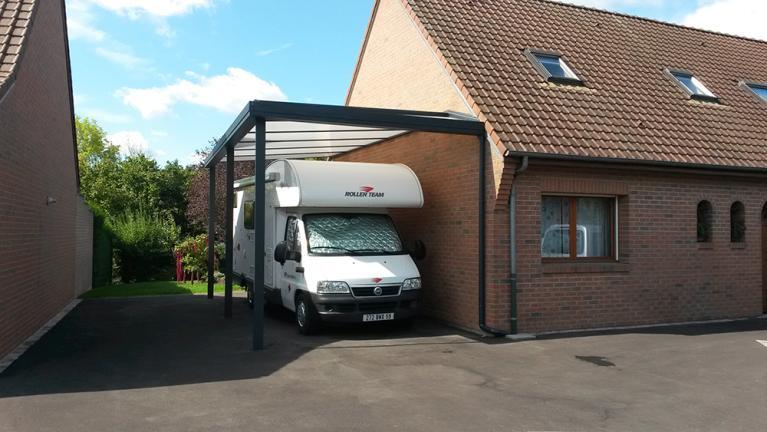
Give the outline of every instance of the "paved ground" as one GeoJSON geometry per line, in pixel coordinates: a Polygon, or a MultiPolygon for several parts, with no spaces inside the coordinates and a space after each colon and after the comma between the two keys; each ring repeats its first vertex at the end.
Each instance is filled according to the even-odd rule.
{"type": "Polygon", "coordinates": [[[444,327],[422,322],[412,331],[378,327],[361,330],[336,329],[317,337],[298,337],[287,315],[270,313],[267,322],[267,351],[249,352],[249,311],[242,300],[235,300],[235,317],[229,321],[222,320],[223,301],[189,296],[179,297],[84,301],[0,377],[0,431],[179,431],[226,430],[276,431],[327,430],[505,431],[542,430],[596,431],[764,431],[767,427],[767,348],[754,340],[767,338],[767,320],[731,324],[658,329],[645,332],[574,337],[513,343],[486,343],[444,327]]]}

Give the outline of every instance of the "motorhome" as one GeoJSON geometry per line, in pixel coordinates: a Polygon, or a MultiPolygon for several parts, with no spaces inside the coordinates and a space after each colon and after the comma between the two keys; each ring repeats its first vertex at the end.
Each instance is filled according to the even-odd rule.
{"type": "MultiPolygon", "coordinates": [[[[268,302],[280,304],[294,313],[299,330],[305,334],[316,332],[324,322],[352,323],[397,320],[409,321],[418,313],[421,286],[420,274],[413,260],[424,257],[425,250],[421,242],[404,243],[386,209],[395,208],[419,208],[423,206],[423,194],[419,180],[413,171],[405,165],[295,160],[275,160],[266,169],[265,247],[264,254],[264,291],[268,302]]],[[[248,301],[253,305],[253,276],[255,267],[254,222],[254,181],[252,177],[235,182],[236,200],[234,211],[234,248],[233,265],[235,279],[248,290],[248,301]]]]}

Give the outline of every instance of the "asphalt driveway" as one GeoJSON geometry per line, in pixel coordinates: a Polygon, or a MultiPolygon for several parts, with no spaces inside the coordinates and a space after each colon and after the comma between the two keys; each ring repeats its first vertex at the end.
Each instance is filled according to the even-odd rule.
{"type": "Polygon", "coordinates": [[[0,376],[0,431],[187,431],[220,430],[284,431],[317,430],[520,431],[529,430],[616,431],[764,431],[767,424],[767,347],[755,341],[767,339],[767,320],[508,343],[488,343],[446,327],[423,321],[410,331],[383,326],[360,329],[338,328],[316,337],[299,337],[286,313],[267,313],[267,350],[258,353],[249,351],[249,308],[235,298],[234,319],[224,321],[222,298],[210,301],[199,295],[84,301],[0,376]]]}

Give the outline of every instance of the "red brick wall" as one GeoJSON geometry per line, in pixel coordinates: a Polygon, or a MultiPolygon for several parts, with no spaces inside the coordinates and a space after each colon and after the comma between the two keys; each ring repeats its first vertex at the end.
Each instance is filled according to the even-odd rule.
{"type": "Polygon", "coordinates": [[[0,357],[10,351],[52,317],[74,297],[75,246],[75,225],[77,198],[77,185],[65,43],[60,1],[40,1],[25,46],[25,52],[18,67],[16,82],[0,102],[0,231],[0,351],[0,357]],[[55,204],[45,205],[48,196],[57,200],[55,204]]]}
{"type": "MultiPolygon", "coordinates": [[[[611,167],[594,168],[583,165],[558,165],[532,161],[529,169],[517,178],[518,315],[520,332],[533,332],[758,316],[762,311],[761,211],[767,200],[767,183],[763,179],[611,167]],[[544,193],[619,196],[619,263],[543,264],[540,254],[540,201],[544,193]],[[696,208],[702,198],[712,202],[715,213],[714,242],[709,246],[696,243],[696,208]],[[736,200],[743,201],[747,210],[747,240],[743,246],[729,244],[729,207],[736,200]]],[[[478,149],[476,137],[415,133],[340,156],[338,160],[405,163],[417,173],[424,189],[425,207],[417,210],[396,210],[392,213],[405,238],[425,240],[429,258],[418,264],[424,278],[424,306],[427,314],[465,327],[477,328],[477,185],[478,149]]],[[[488,156],[487,273],[487,324],[508,331],[510,314],[508,193],[516,162],[488,156]]]]}
{"type": "Polygon", "coordinates": [[[530,169],[517,178],[518,195],[519,309],[520,330],[529,332],[744,317],[759,315],[762,311],[761,211],[767,199],[767,183],[762,179],[748,179],[716,175],[689,175],[677,173],[568,167],[537,166],[532,163],[530,169]],[[540,212],[541,194],[546,193],[582,193],[619,195],[620,264],[607,266],[586,264],[567,266],[542,263],[540,256],[540,212]],[[696,212],[698,201],[709,200],[714,208],[713,244],[701,247],[696,238],[696,212]],[[735,200],[743,201],[747,211],[747,239],[742,248],[730,244],[729,208],[735,200]]]}
{"type": "Polygon", "coordinates": [[[476,171],[478,156],[476,138],[435,134],[418,133],[409,135],[340,156],[337,160],[389,163],[404,163],[414,170],[422,185],[425,203],[423,209],[408,209],[392,210],[392,215],[403,237],[407,240],[423,240],[427,248],[427,258],[417,263],[424,282],[424,306],[427,314],[465,326],[474,326],[476,322],[477,298],[477,184],[476,171]]]}

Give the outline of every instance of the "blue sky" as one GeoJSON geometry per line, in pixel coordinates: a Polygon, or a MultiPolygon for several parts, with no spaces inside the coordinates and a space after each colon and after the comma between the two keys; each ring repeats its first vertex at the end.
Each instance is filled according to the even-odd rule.
{"type": "MultiPolygon", "coordinates": [[[[177,158],[182,164],[191,163],[194,150],[205,146],[208,140],[221,134],[247,100],[257,98],[333,104],[342,104],[353,70],[374,0],[67,0],[75,107],[77,114],[96,119],[116,145],[146,152],[161,162],[177,158]]],[[[574,3],[759,38],[767,39],[767,28],[760,17],[767,15],[767,0],[566,0],[574,3]]]]}

